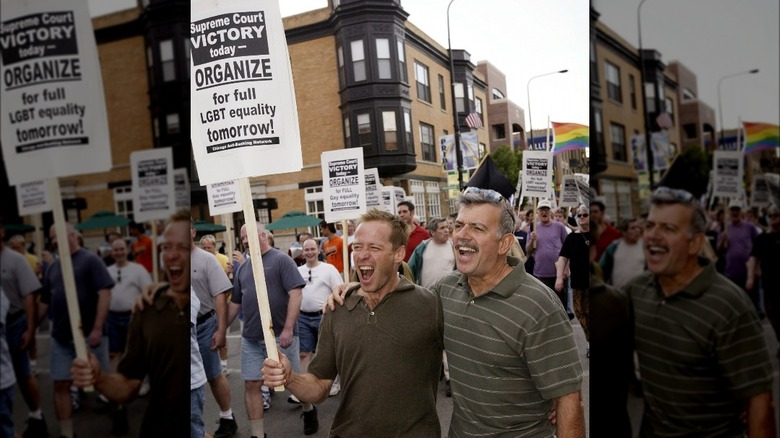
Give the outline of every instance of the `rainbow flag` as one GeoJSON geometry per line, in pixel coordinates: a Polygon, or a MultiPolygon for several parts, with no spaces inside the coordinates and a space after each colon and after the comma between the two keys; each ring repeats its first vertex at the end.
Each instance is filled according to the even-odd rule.
{"type": "Polygon", "coordinates": [[[758,151],[771,150],[780,147],[780,126],[767,123],[747,122],[743,122],[745,137],[745,145],[743,149],[745,155],[758,151]]]}
{"type": "Polygon", "coordinates": [[[562,123],[552,122],[554,133],[554,139],[553,156],[568,150],[580,149],[589,147],[589,126],[573,123],[562,123]]]}

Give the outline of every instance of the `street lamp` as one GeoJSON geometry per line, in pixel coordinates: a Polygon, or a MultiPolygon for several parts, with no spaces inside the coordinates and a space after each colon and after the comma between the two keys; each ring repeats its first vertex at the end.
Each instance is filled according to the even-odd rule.
{"type": "MultiPolygon", "coordinates": [[[[759,69],[753,69],[751,70],[727,75],[718,80],[718,108],[720,128],[720,140],[721,142],[724,134],[724,127],[722,107],[721,100],[721,85],[724,80],[730,78],[743,75],[759,73],[759,69]]],[[[716,147],[717,149],[717,142],[716,147]]]]}
{"type": "Polygon", "coordinates": [[[455,94],[456,86],[454,72],[454,59],[451,47],[450,28],[450,7],[455,0],[450,0],[447,9],[447,27],[448,49],[450,64],[451,94],[452,92],[452,108],[454,123],[454,146],[456,149],[456,159],[458,175],[458,191],[462,191],[464,187],[463,176],[463,157],[460,144],[460,127],[455,94]]]}
{"type": "Polygon", "coordinates": [[[533,139],[533,134],[531,114],[530,95],[530,84],[532,80],[541,77],[556,74],[560,74],[568,72],[568,69],[565,69],[546,73],[531,77],[527,83],[527,98],[528,104],[529,126],[529,132],[531,136],[531,139],[533,139]]]}

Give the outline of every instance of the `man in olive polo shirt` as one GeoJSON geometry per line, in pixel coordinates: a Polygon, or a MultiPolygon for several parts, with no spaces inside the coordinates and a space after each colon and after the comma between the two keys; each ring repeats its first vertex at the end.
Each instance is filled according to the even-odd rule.
{"type": "Polygon", "coordinates": [[[288,358],[280,354],[281,363],[270,359],[264,360],[263,379],[268,386],[284,385],[302,401],[317,403],[324,401],[336,376],[341,375],[342,387],[341,402],[334,418],[330,432],[331,436],[364,437],[440,437],[441,433],[436,407],[436,398],[442,350],[443,317],[439,298],[429,291],[413,284],[397,273],[406,251],[407,235],[406,227],[400,217],[373,209],[365,214],[356,230],[353,251],[360,284],[347,292],[346,305],[326,314],[321,323],[317,351],[306,374],[293,373],[288,358]]]}
{"type": "Polygon", "coordinates": [[[697,436],[741,437],[747,432],[750,437],[776,437],[771,402],[772,369],[762,327],[751,302],[743,291],[717,272],[711,262],[697,256],[705,240],[706,214],[688,191],[660,187],[651,197],[649,213],[645,226],[643,241],[648,271],[623,286],[633,303],[635,318],[635,342],[643,383],[645,406],[640,437],[690,437],[697,436]],[[746,410],[747,428],[742,418],[746,410]]]}

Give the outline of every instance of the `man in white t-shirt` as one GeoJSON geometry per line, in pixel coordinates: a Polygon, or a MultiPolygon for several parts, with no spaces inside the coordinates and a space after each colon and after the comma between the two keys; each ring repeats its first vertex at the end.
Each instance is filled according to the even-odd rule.
{"type": "Polygon", "coordinates": [[[112,371],[116,371],[120,359],[125,350],[129,324],[133,305],[146,286],[152,283],[151,276],[142,265],[128,260],[128,250],[126,242],[122,239],[115,239],[111,245],[111,256],[116,262],[107,268],[109,273],[115,284],[111,292],[111,298],[107,320],[107,328],[109,339],[109,358],[112,371]]]}
{"type": "MultiPolygon", "coordinates": [[[[428,223],[428,231],[432,237],[420,243],[413,252],[408,264],[417,284],[430,289],[440,278],[456,269],[454,248],[450,236],[450,228],[446,218],[432,218],[428,223]]],[[[445,394],[451,398],[450,379],[446,352],[442,352],[443,369],[445,380],[445,394]]]]}
{"type": "Polygon", "coordinates": [[[603,272],[605,281],[619,289],[630,280],[646,270],[646,263],[641,236],[642,230],[638,219],[623,219],[618,226],[618,230],[622,232],[622,237],[609,244],[599,262],[603,272]]]}

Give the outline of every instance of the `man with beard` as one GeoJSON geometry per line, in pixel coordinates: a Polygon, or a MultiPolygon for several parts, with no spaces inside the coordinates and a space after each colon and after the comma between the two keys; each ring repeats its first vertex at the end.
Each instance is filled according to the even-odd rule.
{"type": "Polygon", "coordinates": [[[690,192],[660,186],[652,195],[643,238],[648,271],[627,283],[624,288],[633,305],[635,318],[635,346],[638,356],[643,385],[645,404],[640,437],[659,437],[726,436],[774,437],[774,415],[771,408],[772,368],[761,324],[748,297],[742,290],[717,272],[711,261],[698,257],[705,240],[706,215],[690,192]],[[747,417],[747,429],[743,417],[747,417]]]}
{"type": "Polygon", "coordinates": [[[356,231],[353,252],[360,285],[347,290],[346,305],[326,315],[322,320],[317,351],[305,375],[294,372],[286,356],[280,355],[281,362],[265,359],[263,371],[264,381],[270,386],[284,385],[303,402],[318,403],[324,401],[337,374],[341,376],[343,395],[330,431],[330,436],[394,437],[399,436],[430,437],[442,435],[436,409],[436,396],[442,348],[442,310],[438,297],[427,290],[415,285],[396,273],[406,251],[407,235],[406,227],[399,217],[386,212],[372,210],[362,216],[356,231]],[[413,390],[397,391],[400,381],[413,390]]]}
{"type": "Polygon", "coordinates": [[[119,364],[117,373],[102,373],[95,355],[89,354],[89,362],[79,359],[73,360],[71,371],[74,383],[80,387],[93,385],[110,400],[125,404],[137,396],[145,375],[149,375],[151,383],[148,406],[141,425],[139,437],[156,437],[179,436],[186,430],[190,429],[190,394],[188,382],[190,378],[190,349],[187,341],[190,336],[190,257],[192,242],[190,235],[190,213],[182,209],[170,218],[163,234],[162,259],[169,282],[155,292],[153,303],[133,315],[130,326],[126,354],[119,364]]]}

